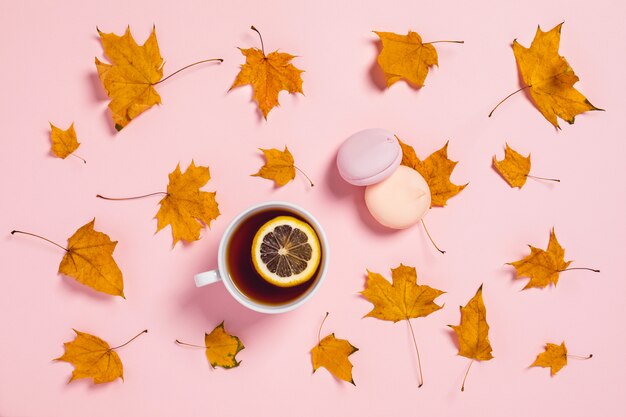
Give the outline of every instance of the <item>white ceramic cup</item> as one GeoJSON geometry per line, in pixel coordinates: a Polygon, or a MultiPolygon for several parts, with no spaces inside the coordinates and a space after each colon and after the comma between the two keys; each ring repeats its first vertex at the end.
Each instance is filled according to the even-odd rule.
{"type": "MultiPolygon", "coordinates": [[[[218,252],[218,269],[197,274],[194,278],[196,286],[200,287],[221,281],[232,296],[240,303],[246,307],[258,312],[272,314],[281,313],[293,310],[303,304],[311,298],[321,285],[326,274],[329,258],[329,253],[327,240],[324,230],[314,216],[306,210],[289,202],[277,201],[271,201],[255,205],[245,210],[233,219],[226,229],[220,241],[218,252]],[[322,255],[314,283],[301,295],[283,304],[266,304],[251,298],[237,288],[231,277],[227,261],[227,251],[234,233],[243,221],[260,212],[273,209],[285,210],[303,218],[315,231],[319,239],[322,255]]],[[[252,256],[247,253],[240,256],[252,256]]],[[[282,288],[276,287],[277,292],[282,288]]]]}

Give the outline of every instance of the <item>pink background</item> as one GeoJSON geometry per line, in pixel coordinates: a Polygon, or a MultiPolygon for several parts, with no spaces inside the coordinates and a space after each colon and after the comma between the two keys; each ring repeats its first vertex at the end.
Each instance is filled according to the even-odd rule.
{"type": "Polygon", "coordinates": [[[238,415],[443,415],[447,416],[622,415],[625,363],[624,345],[626,224],[623,213],[626,145],[623,136],[624,3],[620,1],[566,1],[360,2],[358,6],[338,3],[282,1],[245,2],[65,1],[63,7],[32,0],[5,4],[0,16],[2,163],[0,295],[0,413],[1,417],[147,415],[155,416],[238,415]],[[316,296],[300,309],[281,316],[265,316],[244,309],[219,285],[196,290],[191,276],[216,266],[216,246],[228,222],[243,208],[270,199],[286,200],[309,208],[326,228],[333,253],[327,281],[316,296]],[[376,225],[365,210],[361,190],[340,181],[333,161],[340,142],[350,134],[366,127],[386,127],[399,135],[424,157],[450,140],[449,157],[460,161],[451,179],[470,185],[443,209],[434,209],[426,216],[430,231],[448,254],[437,254],[419,227],[393,233],[376,225]],[[93,61],[103,53],[95,29],[121,34],[128,23],[141,44],[155,23],[167,74],[195,60],[221,56],[226,62],[195,67],[158,86],[164,105],[148,110],[120,133],[114,132],[93,61]],[[522,93],[513,97],[489,119],[486,114],[501,98],[518,87],[518,73],[510,45],[514,38],[529,46],[538,23],[545,31],[564,20],[561,50],[582,80],[576,85],[595,105],[608,111],[584,114],[557,133],[522,93]],[[124,203],[96,200],[95,193],[125,196],[165,190],[168,175],[179,161],[184,168],[192,160],[210,167],[212,178],[204,190],[215,191],[222,214],[196,243],[171,248],[170,229],[155,234],[158,197],[124,203]],[[417,390],[417,363],[406,324],[361,319],[372,306],[357,294],[363,289],[366,268],[386,275],[400,262],[417,267],[420,281],[448,292],[438,299],[446,308],[414,323],[421,352],[426,385],[417,390]],[[61,243],[95,216],[97,228],[119,241],[114,257],[124,273],[127,300],[102,296],[56,273],[63,251],[30,237],[8,235],[15,228],[36,232],[61,243]],[[260,46],[251,24],[261,29],[267,50],[279,49],[300,56],[293,62],[303,70],[305,96],[280,94],[281,105],[262,121],[248,86],[226,93],[244,59],[236,47],[260,46]],[[374,30],[404,32],[414,28],[427,40],[464,39],[465,45],[438,44],[440,67],[433,69],[419,92],[400,82],[389,90],[381,89],[374,30]],[[119,351],[125,367],[125,380],[96,387],[87,379],[66,385],[73,367],[53,360],[73,336],[72,328],[96,334],[115,345],[146,328],[150,332],[119,351]],[[552,226],[574,265],[600,268],[601,274],[582,271],[563,272],[558,288],[524,291],[506,263],[526,256],[528,243],[545,249],[552,226]],[[468,360],[457,355],[456,342],[446,325],[459,323],[458,305],[466,303],[483,282],[494,360],[473,365],[464,394],[459,389],[468,360]],[[323,331],[349,340],[361,350],[351,356],[357,387],[338,381],[323,369],[312,375],[309,351],[316,343],[319,324],[326,310],[331,312],[323,331]],[[240,368],[211,370],[202,351],[177,347],[174,338],[196,343],[221,321],[245,342],[240,368]],[[560,184],[529,181],[522,191],[511,189],[491,168],[491,155],[502,156],[505,141],[523,153],[533,153],[533,174],[561,178],[560,184]],[[317,182],[312,190],[301,175],[280,190],[265,180],[249,176],[264,163],[258,148],[290,146],[298,165],[317,182]],[[573,361],[552,379],[547,369],[528,367],[546,343],[565,340],[571,354],[595,354],[590,361],[573,361]],[[48,120],[64,128],[74,121],[82,145],[77,152],[89,161],[51,158],[48,120]]]}

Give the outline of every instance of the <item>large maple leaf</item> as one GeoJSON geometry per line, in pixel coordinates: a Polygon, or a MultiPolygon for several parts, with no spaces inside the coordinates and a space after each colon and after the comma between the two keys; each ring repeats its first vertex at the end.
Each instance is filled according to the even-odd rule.
{"type": "Polygon", "coordinates": [[[71,377],[68,383],[81,378],[92,378],[95,384],[111,382],[118,378],[124,379],[123,374],[123,365],[119,356],[114,350],[126,345],[143,333],[147,333],[146,329],[127,342],[119,346],[111,348],[107,342],[96,336],[75,330],[76,336],[73,341],[64,343],[65,353],[54,360],[67,362],[75,366],[71,377]]]}
{"type": "Polygon", "coordinates": [[[191,242],[199,239],[201,228],[205,225],[210,227],[210,222],[218,217],[220,213],[215,197],[216,192],[207,192],[199,190],[210,180],[209,167],[195,166],[193,159],[186,171],[182,174],[179,163],[175,170],[169,174],[169,183],[167,187],[167,194],[160,202],[160,208],[156,215],[157,223],[157,232],[169,225],[171,226],[174,246],[180,240],[191,242]]]}
{"type": "MultiPolygon", "coordinates": [[[[253,97],[266,120],[270,111],[279,104],[278,100],[279,92],[285,90],[291,93],[299,93],[303,94],[301,74],[303,71],[295,67],[291,62],[296,56],[286,53],[275,51],[266,55],[264,49],[263,42],[261,37],[262,49],[255,48],[239,49],[246,58],[246,62],[242,65],[241,69],[229,90],[244,85],[251,85],[253,90],[253,97]]],[[[256,32],[260,34],[256,28],[252,27],[256,32]]]]}
{"type": "Polygon", "coordinates": [[[118,131],[125,127],[134,118],[154,105],[161,103],[161,98],[154,86],[163,78],[163,58],[161,57],[154,26],[150,35],[143,45],[139,46],[133,38],[129,26],[122,37],[112,33],[104,33],[98,30],[104,52],[111,64],[104,63],[95,57],[95,62],[99,77],[111,101],[109,105],[115,126],[118,131]]]}
{"type": "Polygon", "coordinates": [[[592,110],[602,110],[592,105],[586,97],[573,87],[579,78],[564,57],[558,54],[562,23],[545,33],[538,27],[535,36],[529,48],[524,47],[515,40],[513,42],[513,50],[522,78],[530,93],[531,98],[544,117],[555,127],[559,128],[557,116],[569,123],[574,123],[575,116],[581,113],[592,110]]]}
{"type": "Polygon", "coordinates": [[[392,284],[381,275],[368,271],[368,277],[365,290],[360,293],[375,306],[365,317],[372,317],[382,320],[397,322],[401,320],[406,320],[411,331],[417,356],[420,375],[420,387],[423,383],[423,379],[419,354],[412,325],[410,321],[411,318],[425,317],[443,307],[436,304],[433,300],[445,292],[425,285],[417,285],[417,274],[415,268],[402,265],[392,270],[392,284]]]}
{"type": "Polygon", "coordinates": [[[418,158],[415,151],[411,146],[404,143],[398,139],[402,149],[402,159],[401,164],[414,169],[424,177],[429,187],[431,194],[431,207],[436,206],[442,207],[446,205],[448,199],[460,193],[468,184],[458,185],[454,184],[450,181],[450,177],[455,167],[458,162],[448,159],[447,152],[448,142],[440,149],[429,156],[423,161],[418,158]]]}

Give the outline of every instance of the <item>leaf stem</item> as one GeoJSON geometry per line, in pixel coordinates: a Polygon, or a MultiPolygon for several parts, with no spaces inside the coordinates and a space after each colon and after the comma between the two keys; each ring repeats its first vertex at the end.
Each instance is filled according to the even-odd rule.
{"type": "Polygon", "coordinates": [[[524,86],[526,87],[522,87],[510,94],[500,101],[491,111],[488,116],[489,117],[491,117],[493,113],[502,103],[515,94],[523,90],[532,87],[530,86],[524,86]]]}
{"type": "Polygon", "coordinates": [[[70,153],[70,155],[77,158],[81,160],[86,164],[86,160],[82,157],[74,153],[70,153]]]}
{"type": "Polygon", "coordinates": [[[561,270],[556,271],[558,272],[562,272],[574,270],[586,270],[598,273],[601,271],[597,269],[588,268],[586,267],[575,267],[573,268],[569,268],[561,270]]]}
{"type": "Polygon", "coordinates": [[[321,331],[322,327],[326,320],[329,314],[327,311],[320,325],[318,332],[318,345],[321,341],[321,331]]]}
{"type": "Polygon", "coordinates": [[[453,43],[464,44],[464,41],[460,40],[437,40],[439,41],[434,41],[422,43],[422,45],[438,43],[453,43]]]}
{"type": "Polygon", "coordinates": [[[153,86],[159,84],[163,82],[182,71],[196,65],[208,62],[216,61],[223,62],[223,59],[219,58],[214,58],[216,59],[207,59],[199,61],[196,62],[188,65],[176,71],[164,78],[154,83],[152,83],[153,86]]]}
{"type": "Polygon", "coordinates": [[[416,353],[417,357],[419,372],[420,379],[418,387],[419,388],[424,385],[424,380],[423,376],[422,371],[420,356],[413,328],[411,322],[409,318],[406,319],[408,325],[411,332],[412,338],[416,353]]]}
{"type": "Polygon", "coordinates": [[[192,344],[187,343],[179,341],[177,338],[175,341],[176,344],[181,345],[193,347],[199,348],[206,349],[206,346],[203,346],[192,344]]]}
{"type": "Polygon", "coordinates": [[[572,358],[582,360],[587,360],[592,358],[593,356],[593,354],[589,354],[588,356],[584,356],[574,355],[567,354],[568,359],[569,358],[572,358]]]}
{"type": "Polygon", "coordinates": [[[556,179],[550,178],[540,177],[527,174],[525,174],[526,177],[535,179],[539,180],[552,181],[557,182],[561,182],[560,179],[556,179]]]}
{"type": "Polygon", "coordinates": [[[97,198],[101,198],[101,199],[117,201],[139,199],[151,196],[162,194],[169,195],[167,192],[155,192],[153,193],[147,194],[139,196],[131,197],[118,198],[106,197],[99,194],[96,195],[97,198]]]}
{"type": "Polygon", "coordinates": [[[149,330],[145,329],[123,344],[112,348],[110,348],[110,350],[114,350],[125,346],[127,345],[140,336],[145,333],[148,333],[148,331],[149,330]]]}
{"type": "Polygon", "coordinates": [[[428,237],[433,245],[441,254],[445,254],[447,252],[445,251],[440,249],[434,241],[431,236],[427,228],[423,219],[421,219],[422,226],[423,226],[426,233],[428,237]]]}
{"type": "Polygon", "coordinates": [[[294,165],[294,168],[304,175],[309,182],[311,187],[314,187],[314,183],[312,181],[304,171],[303,171],[298,167],[294,165]]]}
{"type": "Polygon", "coordinates": [[[69,249],[57,243],[39,235],[38,235],[31,233],[17,230],[13,230],[12,232],[11,230],[11,235],[14,235],[15,233],[28,235],[31,236],[44,240],[66,251],[67,252],[69,252],[69,249]]]}
{"type": "Polygon", "coordinates": [[[466,379],[468,375],[469,371],[471,367],[474,362],[474,360],[472,359],[467,369],[462,383],[461,390],[463,392],[465,388],[464,389],[465,385],[466,379]]]}
{"type": "Polygon", "coordinates": [[[258,34],[260,38],[262,49],[263,56],[265,57],[264,45],[262,37],[258,29],[253,25],[249,28],[251,29],[258,33],[258,34]]]}

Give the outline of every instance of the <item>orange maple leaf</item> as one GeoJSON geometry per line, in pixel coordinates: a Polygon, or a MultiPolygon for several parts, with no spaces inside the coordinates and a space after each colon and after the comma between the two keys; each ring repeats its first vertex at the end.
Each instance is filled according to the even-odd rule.
{"type": "Polygon", "coordinates": [[[449,325],[454,331],[458,338],[459,346],[459,355],[472,359],[468,367],[460,391],[464,391],[465,381],[474,360],[485,361],[493,358],[492,351],[488,336],[489,328],[486,319],[486,308],[483,301],[482,292],[483,285],[481,285],[472,299],[464,307],[460,306],[461,320],[459,325],[449,325]]]}
{"type": "Polygon", "coordinates": [[[349,382],[354,385],[356,385],[352,376],[352,370],[353,366],[348,357],[359,350],[351,344],[348,340],[336,338],[334,332],[321,339],[321,328],[328,315],[327,312],[318,332],[318,343],[311,351],[311,356],[313,368],[313,372],[322,367],[326,369],[337,378],[349,382]]]}
{"type": "MultiPolygon", "coordinates": [[[[296,57],[290,54],[276,51],[266,55],[264,50],[263,41],[261,37],[262,49],[254,48],[243,49],[239,48],[246,60],[229,90],[244,85],[251,85],[253,89],[253,96],[265,118],[274,107],[279,105],[278,98],[279,92],[283,90],[293,93],[299,93],[303,94],[301,74],[303,71],[295,67],[290,61],[296,57]]],[[[260,34],[256,28],[252,26],[253,30],[260,34]]]]}
{"type": "Polygon", "coordinates": [[[118,378],[124,379],[123,374],[123,365],[119,356],[115,350],[126,345],[143,333],[147,333],[146,329],[125,343],[119,346],[111,348],[107,342],[96,336],[75,330],[76,336],[73,341],[64,343],[65,353],[54,360],[63,361],[73,364],[74,368],[72,375],[68,383],[81,378],[92,378],[95,384],[111,382],[118,378]]]}
{"type": "Polygon", "coordinates": [[[440,149],[429,156],[423,161],[418,158],[413,147],[404,143],[398,138],[403,154],[401,164],[414,169],[423,176],[427,183],[431,192],[431,207],[436,206],[442,207],[446,205],[448,199],[460,193],[468,184],[460,185],[453,184],[449,179],[457,163],[448,159],[447,152],[448,142],[440,149]]]}
{"type": "Polygon", "coordinates": [[[163,78],[163,58],[161,57],[154,26],[150,35],[143,45],[139,46],[135,41],[128,26],[123,36],[119,36],[113,33],[104,33],[98,30],[104,51],[111,64],[105,64],[95,57],[95,62],[99,77],[111,101],[109,105],[115,126],[118,131],[125,127],[130,121],[146,110],[156,104],[161,104],[161,98],[154,86],[163,78]]]}
{"type": "Polygon", "coordinates": [[[77,137],[73,122],[67,130],[63,130],[50,123],[51,131],[52,153],[58,157],[64,159],[69,155],[73,155],[87,163],[84,159],[72,153],[80,146],[77,137]]]}
{"type": "Polygon", "coordinates": [[[225,329],[223,320],[219,325],[214,328],[210,333],[205,333],[204,346],[182,342],[178,340],[174,341],[180,345],[189,346],[199,348],[203,348],[207,359],[212,368],[219,367],[230,369],[239,366],[241,362],[237,360],[236,355],[245,348],[240,339],[236,336],[229,334],[225,329]]]}
{"type": "Polygon", "coordinates": [[[218,217],[220,213],[215,197],[216,193],[200,191],[200,188],[206,184],[210,178],[209,167],[195,166],[193,159],[186,171],[182,174],[179,163],[175,170],[169,174],[169,183],[167,187],[167,195],[159,202],[160,208],[156,215],[157,223],[157,232],[170,224],[172,230],[173,246],[179,241],[191,242],[200,239],[200,229],[204,226],[210,226],[210,222],[218,217]]]}
{"type": "Polygon", "coordinates": [[[68,240],[68,245],[65,247],[48,239],[32,233],[15,230],[10,233],[24,234],[36,237],[52,243],[66,252],[59,266],[58,273],[71,277],[77,281],[97,291],[112,295],[116,295],[125,298],[123,290],[124,285],[122,273],[112,256],[118,241],[113,241],[104,233],[94,230],[95,219],[79,228],[68,240]]]}

